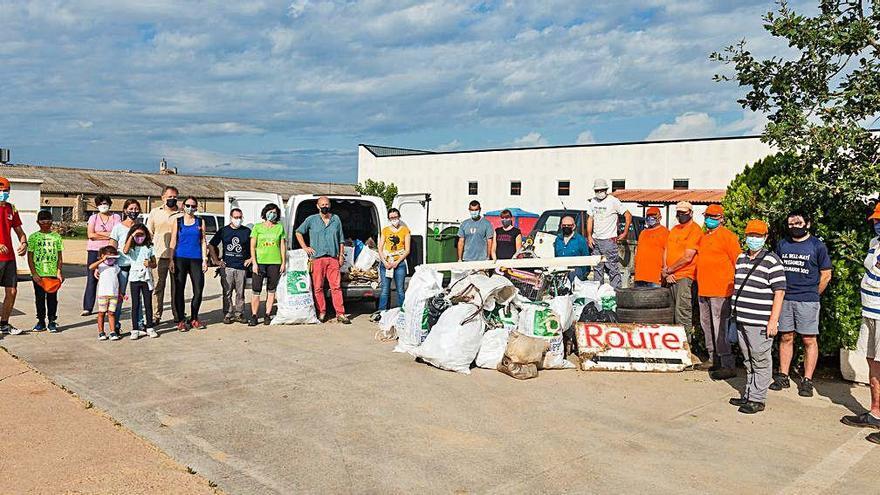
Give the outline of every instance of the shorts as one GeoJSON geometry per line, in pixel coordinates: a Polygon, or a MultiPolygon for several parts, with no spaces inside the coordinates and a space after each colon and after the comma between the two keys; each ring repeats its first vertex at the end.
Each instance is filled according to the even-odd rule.
{"type": "Polygon", "coordinates": [[[877,319],[863,317],[859,333],[857,348],[858,352],[864,352],[867,358],[876,361],[880,362],[880,326],[877,319]]]}
{"type": "Polygon", "coordinates": [[[268,265],[262,264],[258,266],[258,272],[252,275],[252,292],[259,295],[262,291],[264,278],[266,281],[267,293],[275,294],[280,278],[280,265],[276,264],[270,264],[268,265]]]}
{"type": "Polygon", "coordinates": [[[784,300],[783,303],[779,320],[779,332],[789,332],[794,331],[801,335],[814,336],[819,335],[819,326],[820,302],[808,302],[784,300]]]}
{"type": "Polygon", "coordinates": [[[111,313],[115,313],[117,306],[118,297],[114,296],[97,296],[97,312],[102,313],[110,312],[111,313]]]}
{"type": "Polygon", "coordinates": [[[17,268],[16,260],[0,261],[0,286],[10,288],[17,287],[17,268]]]}

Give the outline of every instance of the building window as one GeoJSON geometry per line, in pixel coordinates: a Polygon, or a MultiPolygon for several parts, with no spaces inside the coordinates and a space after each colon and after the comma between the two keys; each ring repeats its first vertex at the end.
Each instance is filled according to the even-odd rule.
{"type": "Polygon", "coordinates": [[[569,196],[570,194],[570,181],[565,180],[567,181],[558,181],[558,195],[561,196],[569,196]]]}
{"type": "Polygon", "coordinates": [[[673,182],[673,189],[678,190],[685,190],[689,189],[689,179],[674,179],[673,182]]]}
{"type": "Polygon", "coordinates": [[[618,191],[619,190],[623,190],[626,188],[625,181],[624,179],[618,179],[616,180],[612,180],[611,184],[611,188],[612,192],[618,191]]]}
{"type": "Polygon", "coordinates": [[[73,219],[73,207],[59,206],[52,206],[43,208],[50,211],[53,217],[53,221],[58,222],[71,222],[73,219]]]}
{"type": "Polygon", "coordinates": [[[478,195],[478,182],[474,181],[472,181],[468,183],[468,194],[472,196],[474,196],[478,195]]]}
{"type": "Polygon", "coordinates": [[[521,190],[522,186],[521,181],[511,181],[510,186],[510,195],[513,196],[520,196],[521,194],[521,190]]]}

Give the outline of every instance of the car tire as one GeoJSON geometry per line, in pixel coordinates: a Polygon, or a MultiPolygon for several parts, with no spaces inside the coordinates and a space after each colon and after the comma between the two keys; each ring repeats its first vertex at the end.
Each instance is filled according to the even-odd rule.
{"type": "Polygon", "coordinates": [[[664,308],[636,309],[618,307],[616,312],[619,323],[661,324],[670,324],[674,323],[674,309],[670,307],[664,308]]]}
{"type": "Polygon", "coordinates": [[[669,288],[659,287],[661,288],[621,288],[616,290],[616,302],[618,308],[637,309],[655,309],[668,308],[672,307],[673,303],[671,291],[669,288]]]}

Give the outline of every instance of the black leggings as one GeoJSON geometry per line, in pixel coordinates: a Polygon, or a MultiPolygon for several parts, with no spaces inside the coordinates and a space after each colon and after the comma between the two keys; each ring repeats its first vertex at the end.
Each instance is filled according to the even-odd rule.
{"type": "Polygon", "coordinates": [[[190,320],[198,319],[199,310],[202,300],[202,295],[204,284],[204,274],[202,270],[202,259],[182,258],[174,258],[176,289],[174,296],[174,304],[177,309],[178,323],[186,320],[185,315],[185,291],[187,275],[192,283],[193,296],[191,300],[191,309],[190,320]]]}
{"type": "Polygon", "coordinates": [[[152,292],[149,288],[148,283],[143,281],[130,281],[129,288],[131,300],[131,311],[133,322],[133,329],[137,329],[141,327],[141,322],[137,320],[140,315],[141,302],[143,302],[145,318],[148,327],[152,327],[153,323],[152,292]]]}

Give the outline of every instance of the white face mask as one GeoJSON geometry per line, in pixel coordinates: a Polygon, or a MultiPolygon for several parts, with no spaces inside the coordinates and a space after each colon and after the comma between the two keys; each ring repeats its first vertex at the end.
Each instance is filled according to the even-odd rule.
{"type": "Polygon", "coordinates": [[[98,206],[98,211],[103,214],[107,213],[110,209],[110,206],[105,204],[102,204],[98,206]]]}
{"type": "Polygon", "coordinates": [[[401,219],[398,218],[390,220],[391,225],[395,227],[398,227],[400,224],[400,220],[401,219]]]}
{"type": "Polygon", "coordinates": [[[596,191],[595,194],[596,199],[600,200],[600,201],[605,199],[607,196],[607,191],[596,191]]]}
{"type": "Polygon", "coordinates": [[[240,218],[232,218],[231,221],[231,225],[236,228],[242,225],[242,219],[240,218]]]}

